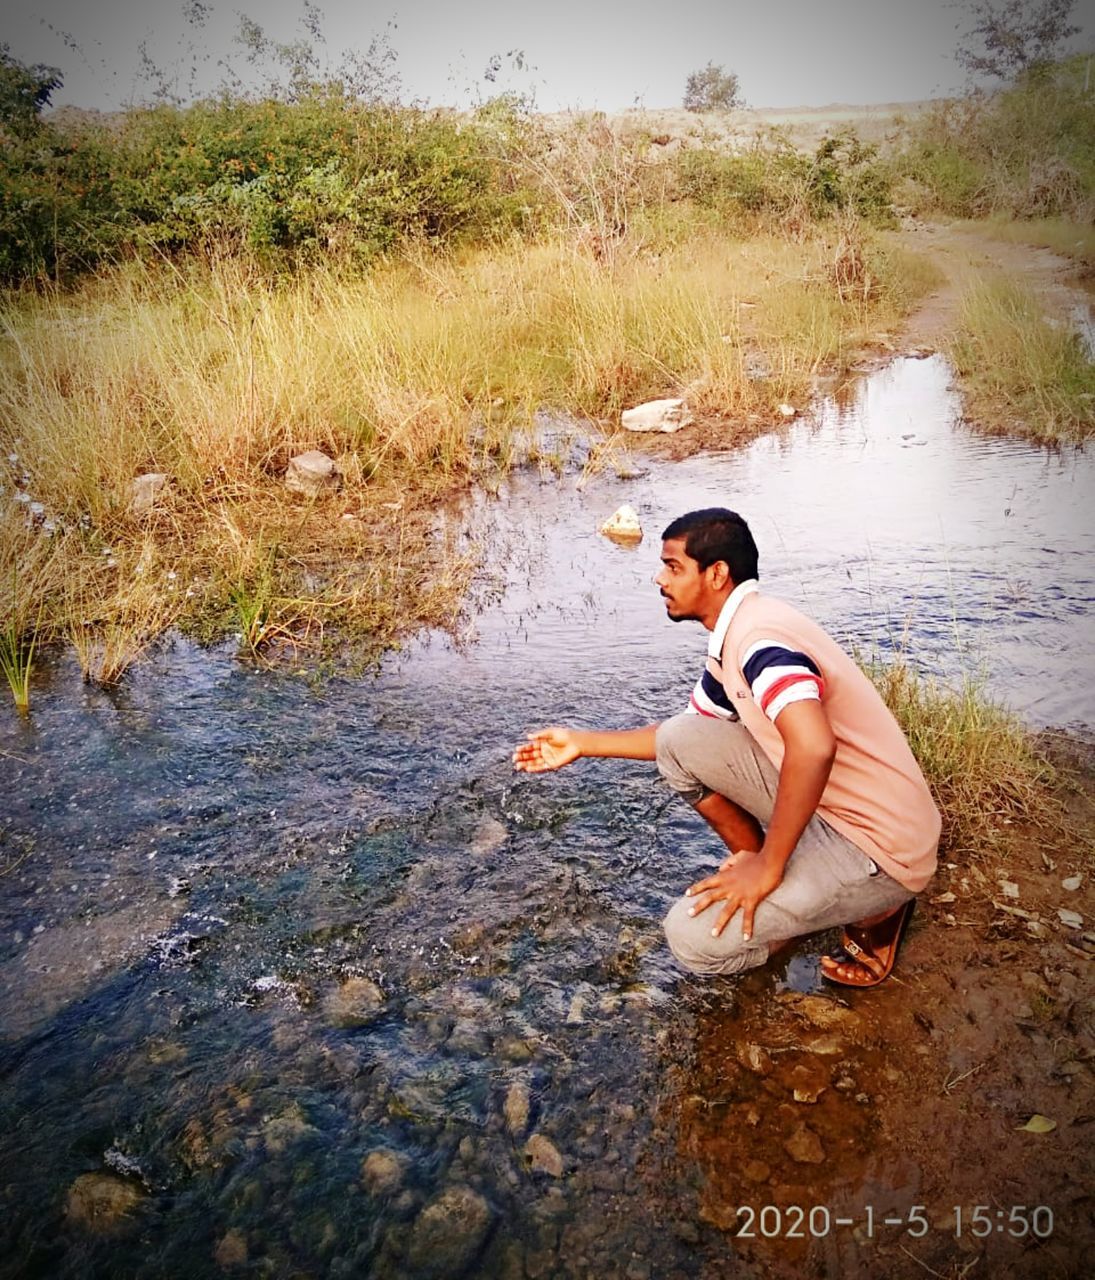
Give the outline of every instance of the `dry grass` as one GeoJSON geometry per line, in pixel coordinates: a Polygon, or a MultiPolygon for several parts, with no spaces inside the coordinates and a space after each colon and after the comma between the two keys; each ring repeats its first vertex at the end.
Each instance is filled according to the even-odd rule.
{"type": "Polygon", "coordinates": [[[70,634],[90,678],[113,681],[164,627],[178,623],[206,637],[237,631],[248,654],[313,648],[346,631],[386,644],[406,628],[452,619],[471,568],[462,552],[433,575],[423,565],[439,559],[424,507],[455,484],[511,465],[543,407],[603,421],[642,398],[685,393],[697,414],[721,423],[727,443],[772,420],[781,401],[804,401],[819,370],[846,362],[871,334],[892,324],[927,282],[922,268],[844,223],[798,241],[774,234],[734,242],[698,224],[692,235],[652,248],[648,235],[617,235],[609,254],[566,238],[478,251],[447,259],[422,253],[360,278],[322,269],[291,279],[265,279],[239,260],[181,267],[136,265],[90,282],[76,294],[11,299],[0,316],[0,449],[17,457],[11,474],[58,524],[51,539],[10,520],[0,532],[0,571],[17,568],[53,634],[70,634]],[[286,492],[281,477],[291,455],[316,447],[338,460],[342,491],[312,501],[286,492]],[[131,481],[148,470],[169,473],[171,485],[150,515],[131,511],[131,481]],[[834,274],[850,260],[854,278],[834,274]]]}
{"type": "Polygon", "coordinates": [[[1051,218],[1022,220],[1005,217],[995,217],[983,222],[964,224],[1002,240],[1047,248],[1065,257],[1072,258],[1089,270],[1095,269],[1095,227],[1064,218],[1051,218]]]}
{"type": "Polygon", "coordinates": [[[942,843],[951,855],[982,854],[993,848],[1008,827],[1021,822],[1041,829],[1060,828],[1064,813],[1054,791],[1055,771],[1038,749],[1035,740],[1015,715],[990,699],[976,681],[967,676],[956,690],[919,675],[905,660],[884,663],[875,659],[864,666],[900,724],[932,790],[943,819],[942,843]]]}
{"type": "Polygon", "coordinates": [[[1078,335],[1046,318],[1035,296],[1004,278],[976,284],[963,299],[958,336],[952,341],[951,356],[963,382],[971,417],[981,429],[994,434],[1019,434],[1050,444],[1080,443],[1095,433],[1095,368],[1078,335]]]}

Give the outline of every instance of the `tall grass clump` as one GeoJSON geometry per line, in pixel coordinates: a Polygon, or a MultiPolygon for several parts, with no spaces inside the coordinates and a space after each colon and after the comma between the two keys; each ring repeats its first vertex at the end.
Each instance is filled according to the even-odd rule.
{"type": "Polygon", "coordinates": [[[965,675],[957,688],[950,688],[917,673],[905,659],[884,662],[876,658],[863,665],[903,730],[941,811],[943,827],[942,844],[951,853],[979,854],[993,847],[1007,826],[1018,823],[1047,827],[1059,825],[1063,814],[1054,793],[1055,772],[1028,731],[1014,714],[991,700],[977,680],[965,675]]]}
{"type": "Polygon", "coordinates": [[[1095,363],[1079,335],[1046,319],[1036,297],[1016,283],[1000,278],[975,285],[963,298],[958,335],[951,342],[951,356],[967,393],[970,415],[981,430],[996,434],[1022,434],[1044,443],[1080,443],[1095,434],[1095,363]]]}
{"type": "Polygon", "coordinates": [[[1065,218],[1086,227],[1095,219],[1095,96],[1087,81],[1088,54],[1030,70],[1008,88],[993,94],[979,94],[943,103],[912,121],[894,165],[895,177],[906,180],[903,197],[923,212],[940,212],[960,217],[983,217],[999,213],[1026,219],[1065,218]]]}

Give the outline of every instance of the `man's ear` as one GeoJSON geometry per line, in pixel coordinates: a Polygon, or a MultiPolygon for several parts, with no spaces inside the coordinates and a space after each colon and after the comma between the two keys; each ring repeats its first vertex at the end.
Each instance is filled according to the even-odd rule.
{"type": "Polygon", "coordinates": [[[719,591],[725,588],[732,581],[727,563],[721,560],[716,560],[709,566],[710,584],[714,590],[719,591]]]}

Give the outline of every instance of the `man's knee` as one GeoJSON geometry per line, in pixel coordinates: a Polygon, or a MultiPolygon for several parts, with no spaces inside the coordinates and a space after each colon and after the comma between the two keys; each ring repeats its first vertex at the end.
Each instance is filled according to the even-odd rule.
{"type": "Polygon", "coordinates": [[[670,787],[690,803],[694,805],[700,801],[708,790],[699,780],[689,762],[692,755],[691,741],[696,735],[698,726],[702,723],[701,718],[686,712],[663,721],[657,728],[655,737],[656,761],[660,773],[670,787]]]}
{"type": "Polygon", "coordinates": [[[712,937],[711,930],[718,914],[718,906],[710,908],[699,916],[688,915],[693,899],[681,898],[671,908],[663,923],[666,939],[670,949],[679,962],[691,972],[700,975],[732,975],[764,964],[768,957],[768,945],[742,942],[739,925],[733,920],[718,938],[712,937]]]}

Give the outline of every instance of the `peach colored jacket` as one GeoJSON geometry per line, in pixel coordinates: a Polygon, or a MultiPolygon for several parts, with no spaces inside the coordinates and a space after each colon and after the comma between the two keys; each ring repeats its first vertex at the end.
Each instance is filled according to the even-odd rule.
{"type": "Polygon", "coordinates": [[[825,820],[877,862],[878,866],[915,893],[924,887],[936,868],[941,819],[921,771],[900,728],[868,677],[823,629],[789,605],[755,591],[735,601],[721,652],[721,680],[741,720],[778,771],[785,748],[777,727],[756,704],[741,669],[741,656],[758,641],[770,640],[810,656],[820,669],[824,684],[821,700],[837,742],[836,757],[817,811],[825,820]]]}

